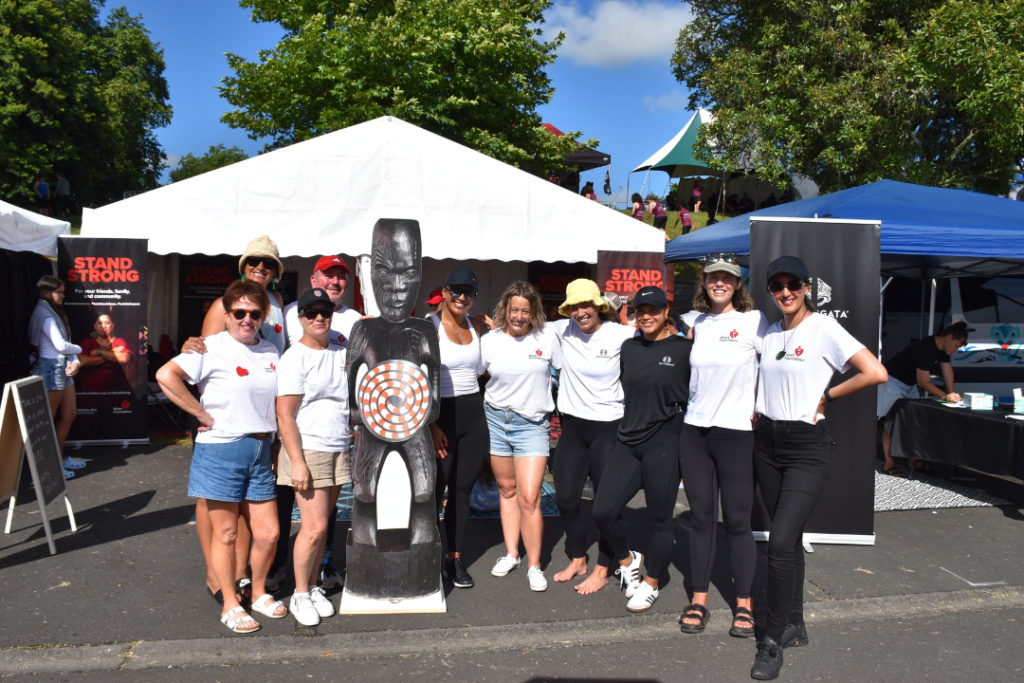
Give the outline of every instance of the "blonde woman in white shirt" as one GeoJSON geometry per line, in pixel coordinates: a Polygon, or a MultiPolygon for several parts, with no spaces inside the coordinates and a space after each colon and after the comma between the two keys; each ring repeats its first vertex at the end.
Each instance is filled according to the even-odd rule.
{"type": "Polygon", "coordinates": [[[750,522],[754,491],[753,470],[753,416],[760,342],[769,326],[763,313],[753,310],[753,302],[743,284],[736,254],[726,253],[706,256],[700,286],[694,297],[694,308],[701,313],[687,336],[695,341],[690,356],[690,398],[679,443],[680,472],[686,483],[686,493],[691,510],[689,543],[693,599],[679,620],[683,633],[703,633],[711,615],[706,609],[710,580],[714,563],[720,498],[737,603],[730,636],[747,638],[754,635],[754,618],[751,594],[756,564],[756,546],[750,522]]]}
{"type": "Polygon", "coordinates": [[[500,492],[500,511],[507,554],[495,564],[491,575],[504,576],[520,565],[519,548],[520,536],[527,551],[529,585],[534,592],[547,590],[547,581],[540,566],[540,556],[544,525],[541,509],[542,483],[549,453],[549,421],[554,405],[551,389],[551,368],[561,368],[560,347],[554,336],[544,325],[544,314],[539,294],[530,283],[520,281],[510,285],[503,294],[494,314],[495,330],[481,338],[483,369],[490,377],[485,390],[484,407],[489,429],[491,464],[500,492]]]}

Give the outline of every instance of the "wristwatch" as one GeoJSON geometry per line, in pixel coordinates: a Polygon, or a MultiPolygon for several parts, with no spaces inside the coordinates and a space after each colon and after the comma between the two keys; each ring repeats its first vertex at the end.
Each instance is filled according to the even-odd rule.
{"type": "Polygon", "coordinates": [[[824,395],[826,399],[826,402],[829,403],[833,402],[834,400],[830,393],[830,387],[825,389],[824,395]]]}

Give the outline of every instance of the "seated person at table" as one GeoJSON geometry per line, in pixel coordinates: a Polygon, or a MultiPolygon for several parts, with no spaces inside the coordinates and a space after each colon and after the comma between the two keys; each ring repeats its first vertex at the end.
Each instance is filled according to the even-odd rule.
{"type": "MultiPolygon", "coordinates": [[[[967,343],[969,330],[965,322],[957,322],[945,328],[941,333],[910,344],[885,363],[890,379],[879,388],[877,398],[877,415],[879,419],[885,418],[896,401],[902,398],[919,398],[919,388],[934,396],[953,402],[961,400],[960,394],[955,393],[953,372],[950,361],[950,355],[955,353],[967,343]],[[941,389],[930,381],[930,372],[937,362],[940,366],[945,388],[941,389]]],[[[885,456],[885,473],[894,476],[903,476],[890,456],[891,436],[891,423],[886,422],[883,434],[883,445],[885,456]]],[[[912,459],[909,463],[912,469],[917,463],[912,459]]]]}

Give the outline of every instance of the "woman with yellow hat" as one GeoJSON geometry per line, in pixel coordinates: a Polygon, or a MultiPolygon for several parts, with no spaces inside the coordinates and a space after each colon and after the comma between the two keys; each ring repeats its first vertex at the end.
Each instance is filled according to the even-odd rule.
{"type": "MultiPolygon", "coordinates": [[[[610,306],[594,281],[578,278],[567,286],[566,299],[559,307],[559,313],[567,318],[550,324],[560,345],[563,359],[558,396],[558,409],[561,414],[562,429],[554,459],[554,478],[556,498],[566,535],[566,552],[569,558],[569,566],[554,576],[555,582],[565,582],[587,574],[587,535],[590,525],[580,509],[584,483],[589,475],[596,491],[600,488],[602,475],[614,451],[620,421],[623,414],[623,393],[621,384],[619,355],[622,343],[636,334],[632,328],[617,323],[609,313],[610,306]]],[[[582,595],[593,593],[607,585],[611,549],[604,537],[599,540],[597,561],[592,575],[574,588],[582,595]]]]}

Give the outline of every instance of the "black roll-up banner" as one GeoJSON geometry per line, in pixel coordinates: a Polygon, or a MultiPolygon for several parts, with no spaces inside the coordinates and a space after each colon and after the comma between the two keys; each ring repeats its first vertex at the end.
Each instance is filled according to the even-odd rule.
{"type": "MultiPolygon", "coordinates": [[[[834,318],[872,353],[878,353],[879,327],[880,223],[819,219],[790,219],[768,220],[752,218],[750,222],[750,287],[756,305],[773,323],[782,317],[766,287],[767,265],[781,255],[795,255],[805,262],[813,282],[812,293],[820,314],[834,318]]],[[[805,528],[807,534],[871,535],[873,531],[874,497],[874,465],[876,454],[876,388],[872,387],[828,404],[826,414],[831,436],[835,443],[830,477],[816,509],[805,528]]],[[[755,531],[770,531],[770,520],[759,496],[752,516],[755,531]]],[[[839,384],[857,371],[833,377],[832,386],[839,384]]]]}
{"type": "Polygon", "coordinates": [[[58,239],[58,277],[65,282],[65,311],[69,320],[71,342],[82,347],[81,368],[75,379],[77,414],[68,437],[69,442],[144,442],[148,440],[148,396],[146,360],[148,280],[147,275],[148,239],[63,237],[58,239]]]}
{"type": "Polygon", "coordinates": [[[179,348],[188,337],[200,337],[205,316],[212,304],[219,299],[230,284],[239,277],[237,256],[229,255],[183,255],[179,257],[178,338],[175,342],[179,348]]]}

